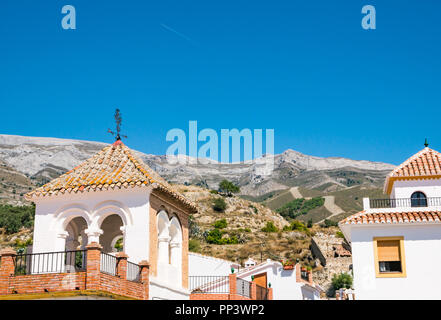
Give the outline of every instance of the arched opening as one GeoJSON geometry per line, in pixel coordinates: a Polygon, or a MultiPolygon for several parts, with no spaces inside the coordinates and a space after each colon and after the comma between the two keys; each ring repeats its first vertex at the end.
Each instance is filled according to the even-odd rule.
{"type": "Polygon", "coordinates": [[[88,226],[86,220],[82,217],[76,217],[71,219],[66,227],[66,231],[68,234],[66,238],[65,246],[65,250],[68,251],[85,249],[88,242],[87,236],[85,232],[88,226]]]}
{"type": "Polygon", "coordinates": [[[170,237],[169,234],[169,221],[167,213],[164,211],[160,211],[157,217],[158,242],[158,263],[164,265],[170,263],[169,246],[170,237]]]}
{"type": "Polygon", "coordinates": [[[103,247],[103,251],[109,253],[113,253],[124,250],[123,245],[123,240],[119,240],[124,238],[121,228],[124,224],[120,216],[116,214],[111,214],[104,219],[101,224],[100,228],[103,232],[101,236],[99,237],[99,241],[102,247],[103,247]]]}
{"type": "Polygon", "coordinates": [[[182,232],[179,220],[175,216],[170,222],[169,232],[170,236],[170,244],[169,248],[170,256],[170,264],[176,268],[180,269],[181,265],[182,253],[182,232]]]}
{"type": "Polygon", "coordinates": [[[427,198],[425,194],[423,192],[417,191],[418,192],[414,192],[411,196],[411,207],[427,207],[427,198]]]}

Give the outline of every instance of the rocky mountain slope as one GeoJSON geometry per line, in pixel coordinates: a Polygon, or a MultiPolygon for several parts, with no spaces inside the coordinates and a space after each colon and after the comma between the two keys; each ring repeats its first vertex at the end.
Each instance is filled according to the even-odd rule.
{"type": "MultiPolygon", "coordinates": [[[[395,166],[384,163],[334,157],[324,158],[309,156],[293,150],[287,150],[283,153],[274,156],[274,170],[271,175],[261,175],[259,168],[259,161],[227,164],[210,161],[204,164],[198,163],[194,159],[184,156],[186,164],[169,164],[166,156],[150,155],[138,152],[138,156],[162,176],[173,183],[198,185],[217,190],[218,183],[223,179],[227,179],[241,186],[241,195],[257,201],[261,201],[278,192],[297,186],[326,193],[345,189],[355,186],[363,186],[369,188],[377,188],[381,186],[386,175],[395,166]]],[[[0,159],[11,169],[28,177],[35,185],[44,183],[77,165],[104,147],[104,143],[96,142],[49,138],[24,137],[20,136],[0,135],[0,159]]]]}

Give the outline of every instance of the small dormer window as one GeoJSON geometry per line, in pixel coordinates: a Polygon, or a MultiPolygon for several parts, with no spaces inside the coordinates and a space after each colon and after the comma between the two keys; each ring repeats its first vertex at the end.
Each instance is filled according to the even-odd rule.
{"type": "Polygon", "coordinates": [[[411,196],[411,207],[427,207],[427,200],[426,196],[423,192],[417,191],[418,192],[414,192],[411,196]]]}

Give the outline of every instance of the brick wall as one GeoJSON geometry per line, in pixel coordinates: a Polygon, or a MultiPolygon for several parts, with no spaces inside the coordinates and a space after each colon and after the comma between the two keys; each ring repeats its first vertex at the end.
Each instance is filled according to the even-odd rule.
{"type": "Polygon", "coordinates": [[[126,279],[127,254],[119,254],[117,257],[117,268],[118,272],[117,276],[107,274],[100,271],[100,260],[101,248],[98,243],[93,243],[87,246],[87,271],[67,273],[53,273],[21,275],[14,275],[14,262],[16,254],[13,250],[7,249],[0,252],[1,256],[0,265],[0,295],[29,294],[39,294],[58,292],[89,291],[100,291],[126,297],[144,300],[148,300],[149,296],[148,292],[149,286],[149,264],[145,261],[140,262],[140,271],[141,277],[139,282],[130,281],[126,279]]]}

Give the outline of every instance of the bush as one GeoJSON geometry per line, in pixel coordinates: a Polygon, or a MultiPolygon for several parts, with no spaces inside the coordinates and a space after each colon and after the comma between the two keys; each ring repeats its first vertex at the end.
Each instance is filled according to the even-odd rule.
{"type": "Polygon", "coordinates": [[[334,274],[333,278],[332,279],[332,285],[335,290],[338,290],[342,288],[349,289],[352,287],[353,280],[351,275],[346,273],[341,273],[338,275],[334,274]]]}
{"type": "Polygon", "coordinates": [[[321,226],[325,228],[331,227],[334,227],[338,226],[338,222],[333,221],[328,219],[325,219],[324,222],[325,223],[321,226]]]}
{"type": "Polygon", "coordinates": [[[313,223],[312,219],[309,219],[307,223],[307,228],[312,228],[313,224],[313,223]]]}
{"type": "Polygon", "coordinates": [[[237,236],[224,237],[223,239],[223,235],[222,231],[219,229],[215,228],[207,233],[206,240],[208,243],[213,244],[221,245],[226,244],[238,244],[239,242],[237,236]]]}
{"type": "Polygon", "coordinates": [[[213,200],[213,209],[218,212],[224,212],[226,210],[227,206],[227,205],[224,199],[222,198],[217,198],[213,200]]]}
{"type": "Polygon", "coordinates": [[[227,222],[225,218],[224,219],[218,220],[214,223],[214,227],[218,229],[223,229],[227,227],[227,222]]]}
{"type": "Polygon", "coordinates": [[[325,200],[321,197],[316,197],[309,200],[305,200],[304,198],[299,198],[289,202],[284,205],[280,208],[275,211],[284,217],[292,218],[293,219],[300,215],[306,214],[311,210],[315,208],[323,206],[325,200]]]}
{"type": "Polygon", "coordinates": [[[213,194],[218,194],[218,191],[216,190],[210,190],[210,193],[213,194]]]}
{"type": "Polygon", "coordinates": [[[195,239],[190,239],[189,242],[189,251],[192,252],[200,252],[201,248],[199,240],[195,239]]]}
{"type": "Polygon", "coordinates": [[[336,237],[340,238],[344,238],[344,234],[340,231],[337,231],[336,233],[336,237]]]}
{"type": "Polygon", "coordinates": [[[240,188],[231,182],[227,180],[222,180],[219,184],[219,191],[231,195],[232,193],[236,193],[240,192],[240,188]]]}
{"type": "Polygon", "coordinates": [[[20,206],[4,205],[0,205],[0,228],[4,228],[7,234],[17,233],[22,227],[28,228],[32,228],[34,223],[35,209],[35,205],[29,206],[20,206]]]}
{"type": "Polygon", "coordinates": [[[272,221],[268,221],[266,224],[266,226],[261,229],[261,231],[266,232],[277,232],[279,231],[277,227],[276,227],[272,221]]]}

